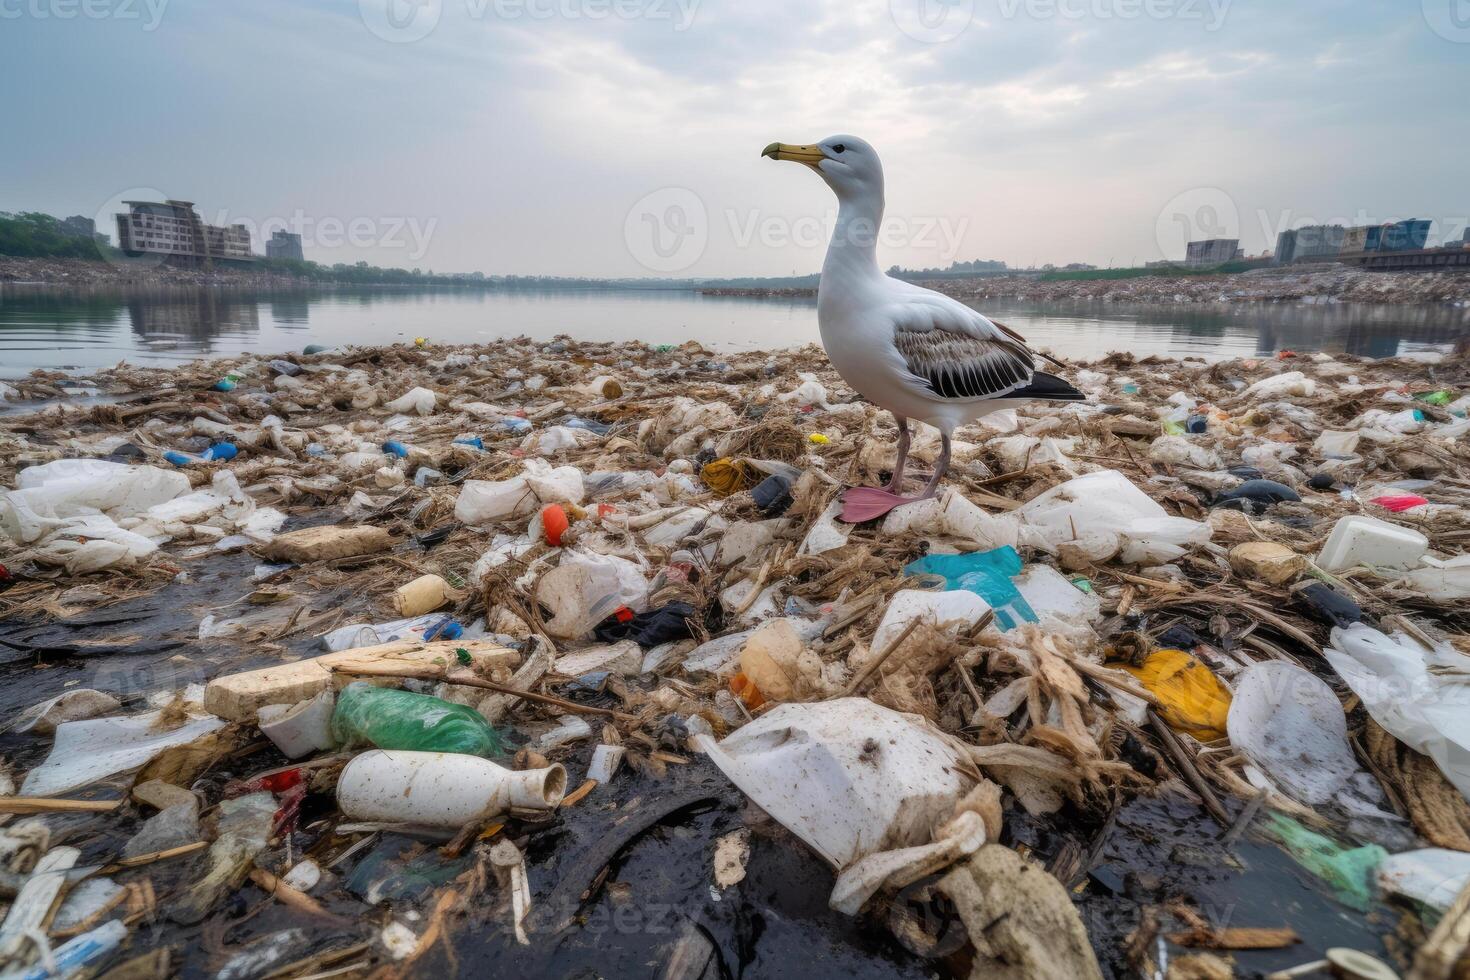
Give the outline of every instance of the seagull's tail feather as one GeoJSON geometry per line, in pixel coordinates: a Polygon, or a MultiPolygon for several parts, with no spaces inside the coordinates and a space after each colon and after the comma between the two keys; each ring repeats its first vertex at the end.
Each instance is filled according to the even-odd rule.
{"type": "Polygon", "coordinates": [[[1002,396],[1007,399],[1035,399],[1059,401],[1084,401],[1086,396],[1060,377],[1040,371],[1035,371],[1030,384],[1002,396]]]}

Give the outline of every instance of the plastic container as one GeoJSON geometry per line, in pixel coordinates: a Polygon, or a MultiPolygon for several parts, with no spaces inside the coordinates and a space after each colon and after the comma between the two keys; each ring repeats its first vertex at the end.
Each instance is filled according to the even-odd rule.
{"type": "Polygon", "coordinates": [[[555,547],[561,546],[562,535],[569,529],[570,524],[566,513],[562,506],[555,504],[550,504],[541,510],[541,518],[544,534],[548,543],[555,547]]]}
{"type": "Polygon", "coordinates": [[[164,459],[177,466],[186,466],[196,462],[205,462],[217,460],[227,460],[235,458],[239,451],[233,443],[222,442],[211,446],[198,455],[175,451],[164,452],[164,459]]]}
{"type": "Polygon", "coordinates": [[[355,757],[344,769],[337,784],[337,802],[344,813],[354,819],[457,829],[515,808],[548,810],[558,806],[565,792],[567,780],[565,768],[558,764],[543,769],[511,771],[487,760],[460,754],[408,751],[369,751],[355,757]]]}
{"type": "Polygon", "coordinates": [[[280,704],[262,706],[257,713],[257,721],[261,732],[267,736],[287,758],[294,759],[332,748],[335,743],[331,731],[331,722],[335,705],[335,691],[326,689],[310,700],[291,705],[280,704]]]}
{"type": "Polygon", "coordinates": [[[450,586],[444,578],[435,574],[426,574],[399,587],[394,594],[394,609],[400,616],[412,618],[437,610],[450,600],[450,586]]]}
{"type": "Polygon", "coordinates": [[[1429,547],[1428,539],[1420,532],[1368,516],[1355,515],[1341,518],[1334,527],[1316,560],[1316,564],[1324,571],[1333,572],[1361,565],[1383,568],[1405,570],[1416,566],[1429,547]]]}
{"type": "Polygon", "coordinates": [[[496,754],[501,748],[499,735],[474,709],[427,695],[355,682],[339,692],[331,723],[333,741],[345,746],[373,745],[379,748],[434,752],[451,752],[477,756],[496,754]]]}
{"type": "Polygon", "coordinates": [[[943,579],[947,590],[965,590],[981,596],[996,613],[996,621],[1002,630],[1010,630],[1021,622],[1037,622],[1038,617],[1011,579],[1022,571],[1023,561],[1013,547],[1005,546],[988,551],[956,555],[930,555],[910,563],[904,570],[907,575],[937,575],[943,579]]]}

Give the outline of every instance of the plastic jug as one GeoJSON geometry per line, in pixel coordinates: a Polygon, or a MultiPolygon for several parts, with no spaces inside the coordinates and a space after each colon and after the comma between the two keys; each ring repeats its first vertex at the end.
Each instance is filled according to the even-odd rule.
{"type": "Polygon", "coordinates": [[[1362,564],[1380,568],[1407,569],[1414,567],[1428,550],[1428,539],[1417,531],[1368,516],[1355,515],[1341,518],[1334,527],[1317,558],[1317,565],[1325,571],[1332,572],[1362,564]]]}
{"type": "Polygon", "coordinates": [[[961,590],[970,591],[984,598],[995,612],[997,624],[1006,631],[1023,622],[1037,622],[1038,616],[1010,579],[1022,571],[1023,562],[1016,550],[1008,545],[988,551],[956,555],[929,555],[905,566],[905,573],[911,575],[936,575],[944,579],[947,591],[961,590]]]}
{"type": "Polygon", "coordinates": [[[344,746],[371,745],[379,748],[435,752],[448,752],[479,756],[498,754],[502,748],[499,735],[474,709],[427,695],[355,682],[339,693],[331,724],[333,739],[344,746]]]}

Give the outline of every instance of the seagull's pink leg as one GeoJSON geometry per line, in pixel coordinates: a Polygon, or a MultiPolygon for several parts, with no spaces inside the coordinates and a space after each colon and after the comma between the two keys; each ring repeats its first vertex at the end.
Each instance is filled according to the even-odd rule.
{"type": "Polygon", "coordinates": [[[843,507],[839,519],[847,523],[860,523],[882,517],[897,506],[930,498],[936,495],[938,486],[948,467],[950,460],[950,435],[942,433],[942,450],[932,477],[921,494],[915,497],[904,497],[885,489],[858,487],[846,489],[841,496],[843,507]]]}

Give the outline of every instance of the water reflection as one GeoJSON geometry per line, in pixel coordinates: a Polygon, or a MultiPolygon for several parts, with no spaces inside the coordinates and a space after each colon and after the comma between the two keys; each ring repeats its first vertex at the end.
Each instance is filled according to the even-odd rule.
{"type": "MultiPolygon", "coordinates": [[[[0,286],[0,376],[18,376],[37,368],[92,369],[125,360],[165,365],[198,357],[298,349],[308,342],[326,345],[396,343],[421,335],[442,343],[492,343],[496,338],[525,335],[544,340],[563,333],[589,340],[639,339],[656,344],[697,340],[714,347],[741,349],[780,347],[818,342],[814,298],[713,297],[682,290],[449,289],[251,290],[181,287],[64,289],[28,286],[0,286]]],[[[1470,310],[1436,307],[1285,304],[1132,307],[1094,303],[1030,303],[986,299],[978,308],[1020,331],[1037,346],[1069,359],[1095,358],[1113,351],[1213,358],[1270,354],[1284,348],[1386,356],[1415,350],[1446,349],[1470,333],[1470,310]]]]}

